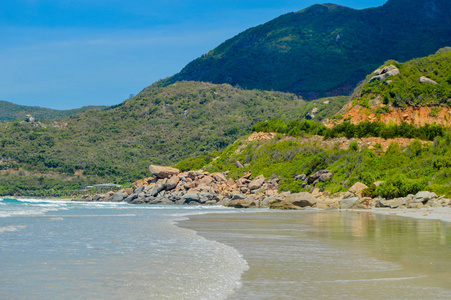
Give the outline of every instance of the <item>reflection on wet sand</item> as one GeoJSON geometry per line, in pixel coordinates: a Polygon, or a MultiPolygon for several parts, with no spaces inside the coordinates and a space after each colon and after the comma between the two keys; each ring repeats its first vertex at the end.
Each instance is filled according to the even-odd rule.
{"type": "Polygon", "coordinates": [[[243,274],[243,286],[229,299],[296,299],[303,298],[366,299],[451,299],[451,282],[449,270],[451,270],[451,229],[449,224],[440,221],[412,219],[361,212],[333,211],[295,211],[293,212],[261,212],[245,214],[211,215],[196,216],[180,224],[193,229],[207,238],[221,242],[236,248],[248,262],[250,269],[243,274]]]}

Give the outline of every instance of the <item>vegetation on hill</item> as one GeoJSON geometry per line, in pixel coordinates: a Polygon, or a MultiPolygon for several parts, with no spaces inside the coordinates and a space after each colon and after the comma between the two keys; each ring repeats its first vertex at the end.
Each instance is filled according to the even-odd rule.
{"type": "Polygon", "coordinates": [[[81,113],[92,110],[99,110],[107,108],[106,106],[85,106],[80,108],[68,110],[57,110],[46,108],[39,107],[35,106],[30,106],[18,105],[10,102],[4,101],[0,101],[0,121],[22,120],[25,119],[26,115],[31,115],[38,120],[42,121],[47,120],[61,119],[66,118],[72,115],[81,113]]]}
{"type": "MultiPolygon", "coordinates": [[[[1,158],[0,169],[4,170],[0,180],[0,194],[25,193],[27,184],[30,190],[45,190],[53,185],[61,189],[76,188],[89,184],[109,182],[124,183],[148,176],[147,168],[149,164],[172,164],[189,157],[194,157],[209,151],[222,150],[238,138],[250,132],[252,126],[261,121],[273,118],[291,119],[304,118],[305,101],[293,94],[277,92],[238,89],[226,84],[221,85],[193,82],[180,82],[166,87],[147,89],[135,97],[107,110],[95,110],[72,116],[68,119],[48,122],[33,123],[22,121],[16,121],[0,124],[0,140],[1,158]],[[9,175],[5,176],[6,169],[9,175]]],[[[334,99],[328,99],[330,107],[326,104],[318,105],[318,115],[327,116],[327,111],[335,114],[341,105],[334,105],[334,99]]],[[[340,104],[344,100],[339,98],[340,104]]]]}
{"type": "Polygon", "coordinates": [[[236,85],[248,89],[275,90],[299,94],[308,99],[314,99],[328,95],[340,95],[351,93],[355,86],[369,73],[388,59],[403,61],[431,54],[438,49],[451,44],[451,2],[447,0],[389,0],[386,4],[380,7],[361,10],[356,10],[333,4],[315,5],[295,13],[288,13],[257,27],[251,28],[226,41],[208,53],[188,64],[180,73],[157,83],[156,87],[184,80],[189,80],[236,85]]]}
{"type": "MultiPolygon", "coordinates": [[[[266,177],[276,176],[282,179],[279,186],[282,191],[302,191],[306,183],[295,179],[296,175],[304,174],[308,176],[321,169],[331,170],[334,174],[330,180],[317,185],[321,190],[333,193],[344,191],[358,181],[365,183],[373,188],[366,191],[367,195],[391,198],[404,196],[423,190],[428,190],[441,194],[451,195],[451,184],[449,180],[451,173],[451,128],[432,123],[419,126],[404,122],[398,124],[366,121],[355,124],[349,121],[350,116],[332,128],[313,121],[294,119],[290,120],[272,119],[257,123],[253,127],[253,131],[274,132],[278,133],[277,138],[267,141],[254,141],[248,142],[243,138],[222,152],[183,161],[176,165],[183,169],[188,167],[199,168],[212,172],[230,170],[230,175],[237,178],[250,170],[254,176],[262,174],[266,177]],[[394,141],[385,153],[380,144],[371,149],[360,146],[357,141],[350,142],[348,150],[343,150],[340,144],[344,140],[335,138],[362,138],[365,137],[380,137],[386,139],[401,138],[418,138],[403,149],[394,141]],[[322,135],[325,140],[319,143],[311,135],[322,135]],[[371,186],[378,181],[384,181],[376,188],[371,186]],[[240,161],[245,168],[237,167],[236,161],[240,161]],[[429,140],[429,143],[423,143],[419,140],[429,140]]],[[[415,59],[406,63],[390,61],[383,66],[393,65],[399,69],[400,73],[382,80],[369,80],[377,74],[371,74],[355,93],[354,104],[358,104],[365,110],[373,107],[380,114],[388,113],[384,108],[415,106],[434,106],[439,107],[448,106],[451,98],[451,52],[448,47],[428,57],[415,59]],[[438,83],[419,82],[422,75],[438,83]],[[389,105],[379,106],[378,101],[389,105]]]]}
{"type": "Polygon", "coordinates": [[[313,121],[303,120],[286,121],[279,119],[274,119],[260,122],[253,126],[253,131],[260,132],[273,132],[280,133],[294,137],[304,136],[313,134],[322,136],[326,139],[341,137],[351,138],[380,137],[385,139],[402,138],[414,138],[433,141],[436,137],[445,137],[447,129],[442,126],[434,124],[427,124],[423,126],[417,126],[404,122],[400,124],[387,124],[380,122],[373,122],[365,121],[358,124],[354,124],[349,122],[343,122],[333,127],[329,128],[317,122],[313,121]]]}
{"type": "Polygon", "coordinates": [[[400,63],[395,61],[387,61],[381,68],[392,65],[399,69],[400,74],[395,76],[390,76],[381,81],[379,80],[370,81],[374,74],[370,74],[362,85],[357,89],[353,100],[354,104],[358,104],[363,107],[370,108],[375,107],[379,109],[379,113],[385,113],[389,111],[388,106],[386,111],[380,108],[380,104],[390,105],[395,107],[420,106],[443,106],[447,107],[451,106],[451,47],[440,49],[436,54],[427,57],[417,58],[404,63],[400,63]],[[430,79],[435,82],[420,82],[420,77],[425,77],[430,79]]]}
{"type": "Polygon", "coordinates": [[[267,178],[274,176],[281,178],[279,185],[281,191],[305,191],[301,186],[307,182],[295,179],[296,175],[304,174],[308,176],[321,169],[327,169],[332,171],[334,175],[324,183],[320,183],[315,186],[323,191],[327,191],[332,194],[345,191],[356,182],[362,182],[370,186],[377,181],[385,181],[376,188],[372,190],[372,196],[378,195],[384,197],[391,198],[403,196],[423,190],[429,190],[441,195],[451,195],[451,186],[449,180],[451,173],[451,132],[447,131],[444,137],[435,137],[434,142],[423,145],[417,139],[406,148],[401,148],[397,143],[393,142],[385,153],[376,145],[375,149],[361,148],[357,142],[350,143],[348,150],[340,150],[338,141],[330,140],[328,147],[305,138],[286,137],[282,134],[271,140],[246,142],[244,137],[216,156],[203,156],[196,162],[204,164],[195,166],[196,161],[181,161],[178,166],[183,166],[191,163],[191,167],[201,167],[207,171],[214,172],[230,170],[230,175],[236,179],[249,171],[255,176],[262,174],[267,178]],[[236,166],[236,160],[247,166],[241,169],[236,166]]]}

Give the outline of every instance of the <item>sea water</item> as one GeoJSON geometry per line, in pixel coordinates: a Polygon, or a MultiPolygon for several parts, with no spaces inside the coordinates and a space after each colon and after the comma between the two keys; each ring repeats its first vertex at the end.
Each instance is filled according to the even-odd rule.
{"type": "Polygon", "coordinates": [[[241,274],[248,269],[247,263],[234,248],[199,236],[194,231],[177,227],[174,222],[187,216],[212,212],[222,214],[237,211],[233,209],[217,207],[131,205],[124,203],[98,203],[59,201],[48,201],[32,199],[0,199],[0,299],[224,299],[240,287],[241,274]]]}

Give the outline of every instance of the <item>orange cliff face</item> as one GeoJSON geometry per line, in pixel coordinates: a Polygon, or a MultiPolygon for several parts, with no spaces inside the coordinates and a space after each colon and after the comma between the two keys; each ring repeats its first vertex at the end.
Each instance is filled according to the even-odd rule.
{"type": "Polygon", "coordinates": [[[411,106],[404,108],[390,107],[390,113],[375,114],[375,109],[368,109],[358,105],[353,107],[346,112],[338,123],[348,120],[353,124],[357,124],[364,121],[390,123],[400,124],[403,122],[409,123],[418,126],[423,126],[427,124],[435,124],[445,126],[451,126],[451,108],[447,107],[411,107],[411,106]]]}

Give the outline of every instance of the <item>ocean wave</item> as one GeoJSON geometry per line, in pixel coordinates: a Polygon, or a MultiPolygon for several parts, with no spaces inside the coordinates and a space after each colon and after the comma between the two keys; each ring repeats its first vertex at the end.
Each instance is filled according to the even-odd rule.
{"type": "Polygon", "coordinates": [[[27,227],[27,225],[9,225],[11,226],[0,227],[0,233],[8,232],[12,232],[16,231],[20,229],[23,229],[27,227]]]}

